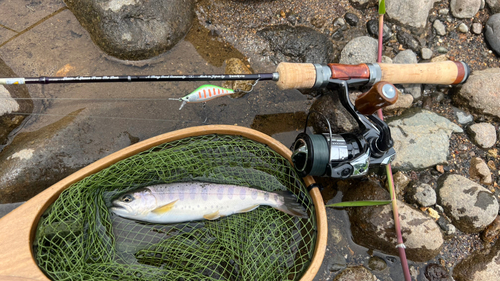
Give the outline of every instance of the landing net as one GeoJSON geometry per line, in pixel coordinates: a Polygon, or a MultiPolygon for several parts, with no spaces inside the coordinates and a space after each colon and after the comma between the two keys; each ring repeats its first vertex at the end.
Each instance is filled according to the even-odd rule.
{"type": "Polygon", "coordinates": [[[302,180],[286,159],[265,145],[240,136],[214,134],[187,138],[163,144],[125,159],[78,182],[67,188],[40,218],[33,247],[36,261],[45,274],[52,280],[298,280],[307,269],[312,259],[316,238],[316,223],[313,203],[302,180]],[[175,224],[154,224],[137,222],[119,217],[110,212],[111,202],[121,194],[153,184],[178,182],[197,181],[241,185],[268,191],[289,190],[297,196],[300,203],[306,208],[309,218],[305,219],[291,216],[268,206],[262,206],[248,213],[237,214],[211,221],[200,221],[175,224]]]}

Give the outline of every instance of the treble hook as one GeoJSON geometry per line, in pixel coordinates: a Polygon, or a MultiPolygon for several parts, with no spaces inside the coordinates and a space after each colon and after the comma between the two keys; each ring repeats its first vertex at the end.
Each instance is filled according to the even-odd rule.
{"type": "Polygon", "coordinates": [[[253,91],[254,88],[259,81],[261,79],[258,79],[251,85],[251,89],[248,91],[244,91],[240,89],[236,89],[235,92],[236,93],[243,93],[247,94],[253,91]]]}

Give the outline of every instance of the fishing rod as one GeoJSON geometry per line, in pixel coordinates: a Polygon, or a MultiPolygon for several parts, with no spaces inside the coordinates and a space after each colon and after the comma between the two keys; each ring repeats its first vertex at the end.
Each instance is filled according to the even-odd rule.
{"type": "Polygon", "coordinates": [[[270,80],[275,81],[280,89],[319,88],[327,86],[331,79],[345,80],[349,84],[365,84],[372,85],[377,82],[383,81],[395,84],[437,84],[450,85],[465,83],[470,73],[470,69],[466,63],[458,61],[439,62],[414,64],[367,63],[355,65],[339,64],[329,64],[325,65],[308,63],[280,63],[274,73],[247,74],[213,74],[191,75],[112,75],[100,76],[36,77],[0,78],[0,85],[44,84],[57,83],[98,83],[121,82],[159,82],[182,81],[225,81],[246,80],[263,81],[270,80]]]}

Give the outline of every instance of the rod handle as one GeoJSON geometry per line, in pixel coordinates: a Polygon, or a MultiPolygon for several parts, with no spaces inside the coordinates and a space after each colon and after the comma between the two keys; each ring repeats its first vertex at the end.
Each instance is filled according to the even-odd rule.
{"type": "Polygon", "coordinates": [[[467,79],[470,73],[470,69],[466,63],[458,61],[445,61],[441,62],[437,62],[414,64],[393,64],[379,63],[381,71],[381,80],[395,84],[435,84],[450,85],[464,83],[467,79]]]}
{"type": "Polygon", "coordinates": [[[312,88],[315,84],[316,80],[316,71],[314,65],[311,63],[290,63],[282,62],[278,64],[276,71],[279,75],[279,78],[277,82],[277,86],[282,90],[289,89],[312,88]]]}
{"type": "Polygon", "coordinates": [[[355,101],[355,106],[358,111],[362,114],[366,115],[370,115],[376,112],[377,110],[386,106],[394,104],[398,98],[398,92],[394,85],[390,83],[381,81],[374,84],[372,88],[368,91],[359,96],[355,101]]]}

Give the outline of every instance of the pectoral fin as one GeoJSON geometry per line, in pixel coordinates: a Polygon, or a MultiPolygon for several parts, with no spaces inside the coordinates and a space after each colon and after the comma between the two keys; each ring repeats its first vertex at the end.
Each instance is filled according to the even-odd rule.
{"type": "Polygon", "coordinates": [[[237,212],[240,213],[245,213],[253,210],[257,208],[258,207],[260,206],[258,205],[255,205],[251,206],[247,208],[243,209],[237,212]]]}
{"type": "Polygon", "coordinates": [[[165,205],[159,207],[151,211],[153,213],[160,215],[165,213],[169,211],[173,208],[175,204],[178,200],[173,201],[165,205]]]}
{"type": "Polygon", "coordinates": [[[221,217],[218,210],[217,212],[216,210],[216,212],[209,214],[204,215],[203,217],[208,220],[213,220],[217,219],[221,217]]]}

